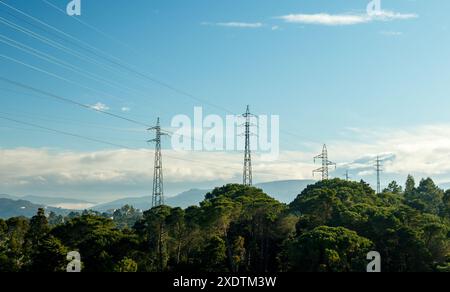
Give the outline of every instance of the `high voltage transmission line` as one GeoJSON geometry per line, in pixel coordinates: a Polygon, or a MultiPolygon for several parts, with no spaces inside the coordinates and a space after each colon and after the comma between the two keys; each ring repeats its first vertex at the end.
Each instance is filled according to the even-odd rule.
{"type": "MultiPolygon", "coordinates": [[[[120,63],[124,62],[118,58],[108,55],[109,56],[114,58],[118,61],[111,60],[110,58],[101,57],[104,59],[124,70],[129,72],[142,79],[147,80],[172,91],[178,94],[183,95],[197,101],[226,112],[232,113],[233,112],[222,106],[214,104],[208,101],[176,87],[168,83],[131,68],[132,65],[120,63]]],[[[97,60],[83,54],[78,53],[72,49],[57,42],[51,40],[25,28],[11,22],[4,18],[0,17],[0,22],[1,22],[13,28],[29,35],[52,46],[65,51],[82,59],[87,58],[90,62],[94,62],[98,65],[103,65],[113,69],[113,67],[101,63],[97,60]]],[[[42,25],[67,37],[91,48],[91,55],[92,53],[92,49],[101,53],[106,54],[101,50],[96,48],[79,39],[52,26],[47,23],[32,16],[10,5],[6,4],[0,0],[0,4],[4,5],[42,25]]],[[[98,56],[95,52],[94,55],[98,56]]]]}
{"type": "MultiPolygon", "coordinates": [[[[32,16],[12,6],[0,1],[1,4],[29,18],[52,31],[48,32],[60,39],[63,39],[52,32],[56,32],[70,39],[70,43],[118,67],[144,79],[149,80],[161,86],[171,90],[179,94],[201,102],[229,113],[233,112],[221,106],[209,102],[174,86],[131,68],[129,64],[124,65],[122,60],[113,56],[108,54],[104,57],[105,53],[101,50],[32,16]],[[88,46],[89,50],[79,45],[88,46]],[[104,54],[103,56],[98,54],[104,54]]],[[[109,64],[102,63],[97,60],[39,34],[5,19],[6,18],[0,17],[0,22],[12,28],[44,43],[52,47],[74,56],[83,61],[87,61],[95,65],[99,65],[104,69],[116,73],[123,73],[109,64]]],[[[0,35],[3,39],[2,42],[6,44],[31,54],[39,58],[78,73],[85,77],[88,73],[90,78],[100,78],[101,83],[112,85],[107,80],[95,74],[92,74],[78,67],[16,41],[0,35]]],[[[246,140],[246,145],[244,163],[244,176],[243,183],[247,185],[252,185],[253,176],[252,171],[251,150],[250,145],[249,120],[250,114],[249,108],[244,116],[246,119],[245,129],[246,140]]],[[[0,57],[54,77],[66,82],[75,83],[68,79],[48,71],[4,55],[0,55],[0,57]]],[[[97,110],[89,106],[63,98],[58,99],[68,101],[74,104],[112,116],[143,125],[143,123],[101,110],[97,110]]],[[[109,94],[77,83],[77,85],[85,89],[98,92],[116,98],[115,96],[109,94]]],[[[298,137],[298,135],[282,130],[285,134],[298,137]]],[[[26,20],[25,22],[35,27],[37,27],[26,20]]],[[[44,0],[43,0],[46,4],[54,6],[44,0]]],[[[8,14],[17,19],[17,17],[9,13],[8,14]]],[[[55,97],[53,94],[49,96],[55,97]]],[[[326,175],[328,178],[328,170],[326,175]]]]}
{"type": "MultiPolygon", "coordinates": [[[[135,124],[147,128],[151,126],[146,123],[133,119],[127,117],[122,115],[111,113],[111,112],[95,108],[90,105],[84,104],[75,100],[52,93],[24,84],[20,82],[14,81],[4,77],[0,76],[0,81],[4,82],[17,87],[23,89],[30,91],[40,96],[41,96],[53,99],[76,106],[89,111],[93,111],[110,117],[115,118],[135,124]]],[[[164,130],[162,131],[173,136],[184,137],[184,138],[188,137],[190,140],[195,141],[202,142],[195,138],[196,137],[182,135],[172,131],[164,130]]],[[[291,161],[277,161],[280,162],[293,162],[291,161]]]]}
{"type": "Polygon", "coordinates": [[[62,135],[69,136],[85,140],[93,142],[107,145],[122,148],[129,149],[131,150],[132,148],[122,145],[102,140],[96,138],[92,138],[85,136],[77,134],[59,130],[39,125],[38,125],[34,123],[30,123],[15,119],[2,116],[0,116],[0,120],[1,119],[28,126],[51,132],[62,135]]]}
{"type": "Polygon", "coordinates": [[[142,94],[143,93],[125,85],[118,85],[113,81],[108,80],[99,75],[83,69],[75,65],[69,63],[44,52],[26,45],[22,43],[12,39],[0,34],[0,42],[12,47],[18,49],[36,57],[66,69],[79,74],[79,75],[97,82],[100,82],[110,87],[113,87],[117,89],[133,91],[138,94],[142,94]]]}
{"type": "MultiPolygon", "coordinates": [[[[147,128],[151,126],[138,120],[133,119],[120,115],[109,112],[108,111],[95,108],[90,105],[84,104],[77,101],[48,92],[19,82],[14,81],[4,77],[0,76],[0,81],[13,85],[20,88],[28,90],[47,97],[80,107],[84,109],[96,112],[115,118],[119,119],[141,126],[142,126],[147,128]]],[[[188,138],[193,141],[199,141],[193,137],[190,137],[173,132],[165,130],[163,131],[171,135],[181,137],[188,138]]]]}
{"type": "MultiPolygon", "coordinates": [[[[12,10],[36,22],[50,30],[58,33],[71,40],[72,43],[76,42],[88,47],[88,50],[79,45],[78,46],[94,55],[103,54],[102,59],[106,60],[111,63],[119,67],[123,70],[127,70],[135,75],[159,85],[176,93],[187,97],[193,100],[201,102],[207,105],[221,110],[228,113],[236,115],[234,112],[220,105],[215,104],[208,101],[168,83],[155,78],[132,68],[133,66],[114,56],[106,53],[102,50],[83,41],[49,24],[23,11],[5,3],[0,0],[0,3],[12,10]]],[[[80,23],[116,42],[120,43],[128,48],[133,50],[133,48],[126,44],[108,35],[92,25],[80,20],[75,19],[80,23]]],[[[304,138],[295,133],[283,129],[280,132],[293,137],[304,138]]],[[[48,1],[42,0],[43,2],[57,10],[64,13],[61,9],[48,1]]],[[[75,52],[71,49],[66,47],[62,49],[68,49],[72,51],[71,54],[75,52]]],[[[90,58],[94,62],[98,63],[97,60],[90,58]]],[[[34,33],[34,37],[36,37],[36,33],[34,33]]],[[[27,33],[30,33],[29,29],[27,33]]],[[[53,32],[52,35],[56,35],[53,32]]],[[[78,53],[78,57],[80,57],[78,53]]]]}
{"type": "MultiPolygon", "coordinates": [[[[20,120],[19,119],[2,116],[0,116],[0,120],[1,119],[23,125],[50,132],[61,135],[68,136],[88,141],[106,145],[125,149],[130,150],[135,150],[139,151],[143,149],[140,148],[130,147],[122,144],[114,143],[100,139],[86,136],[79,134],[63,131],[33,123],[20,120]]],[[[214,163],[210,163],[193,159],[186,158],[182,158],[169,155],[165,155],[165,157],[175,160],[187,162],[223,170],[223,166],[214,163]]],[[[265,175],[274,175],[274,173],[259,171],[258,173],[265,175]]],[[[226,167],[229,169],[236,171],[236,172],[242,170],[237,167],[226,167]]]]}

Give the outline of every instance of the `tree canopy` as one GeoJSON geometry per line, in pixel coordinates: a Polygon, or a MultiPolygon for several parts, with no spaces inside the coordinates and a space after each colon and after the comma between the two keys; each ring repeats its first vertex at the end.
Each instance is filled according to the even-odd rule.
{"type": "Polygon", "coordinates": [[[131,206],[125,206],[108,215],[87,211],[63,217],[45,213],[42,208],[32,219],[19,217],[0,221],[0,271],[38,271],[61,272],[66,270],[68,252],[75,251],[80,252],[82,270],[88,272],[144,272],[169,271],[173,272],[192,271],[217,272],[278,272],[282,271],[305,272],[364,272],[368,263],[367,254],[371,251],[380,252],[382,260],[382,271],[450,271],[450,191],[445,192],[437,187],[431,179],[422,179],[417,187],[413,177],[409,176],[404,188],[394,181],[380,194],[376,194],[367,183],[346,181],[335,179],[319,182],[309,186],[289,205],[278,202],[257,188],[233,184],[217,188],[207,194],[199,206],[193,206],[186,209],[158,206],[142,213],[131,206]]]}

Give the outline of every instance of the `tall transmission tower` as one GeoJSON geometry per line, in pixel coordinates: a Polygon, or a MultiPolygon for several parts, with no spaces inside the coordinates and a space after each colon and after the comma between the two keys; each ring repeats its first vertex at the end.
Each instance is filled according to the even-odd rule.
{"type": "Polygon", "coordinates": [[[321,173],[323,182],[324,180],[329,180],[329,166],[335,166],[335,170],[336,168],[336,163],[334,163],[328,160],[328,153],[326,145],[323,146],[322,154],[318,155],[319,156],[314,157],[314,162],[315,164],[316,160],[321,160],[322,162],[322,167],[313,171],[313,175],[316,173],[321,173]]]}
{"type": "Polygon", "coordinates": [[[347,169],[344,175],[345,180],[348,181],[350,180],[350,177],[349,172],[347,169]]]}
{"type": "Polygon", "coordinates": [[[245,119],[244,128],[245,126],[245,153],[244,162],[243,181],[243,185],[248,186],[252,186],[253,184],[252,164],[251,143],[250,145],[251,140],[250,138],[252,134],[251,133],[251,118],[255,116],[250,113],[250,107],[248,104],[246,112],[242,115],[245,119]]]}
{"type": "Polygon", "coordinates": [[[379,156],[377,156],[375,164],[377,176],[377,194],[381,194],[381,172],[383,171],[382,168],[382,161],[381,161],[379,156]]]}
{"type": "Polygon", "coordinates": [[[164,203],[164,198],[163,175],[162,155],[161,144],[161,136],[167,136],[168,134],[161,132],[160,119],[158,117],[156,126],[149,129],[147,129],[151,131],[155,131],[156,137],[148,142],[152,142],[155,143],[155,150],[154,173],[153,185],[152,202],[152,208],[163,205],[164,203]]]}

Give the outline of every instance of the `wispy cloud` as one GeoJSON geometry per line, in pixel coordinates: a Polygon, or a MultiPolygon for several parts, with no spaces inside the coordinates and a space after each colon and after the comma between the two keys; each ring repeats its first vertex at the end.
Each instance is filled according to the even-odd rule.
{"type": "MultiPolygon", "coordinates": [[[[146,194],[152,186],[153,174],[152,161],[155,153],[150,150],[119,150],[88,152],[80,152],[25,148],[0,149],[0,184],[3,192],[14,194],[56,194],[65,195],[70,192],[77,196],[81,194],[90,201],[95,201],[115,195],[125,196],[135,194],[146,194]]],[[[351,129],[341,140],[328,141],[329,159],[338,163],[338,170],[331,175],[340,177],[346,169],[350,170],[352,179],[374,181],[374,161],[378,154],[383,161],[383,180],[387,182],[395,177],[404,178],[410,173],[418,177],[431,176],[439,182],[450,182],[450,124],[424,126],[407,129],[351,129]]],[[[211,187],[231,182],[241,182],[242,154],[233,152],[220,153],[204,152],[184,152],[165,150],[164,155],[166,184],[179,184],[184,188],[187,184],[194,186],[212,184],[211,187]]],[[[313,149],[306,151],[282,151],[278,160],[267,160],[255,153],[254,160],[254,174],[257,181],[267,181],[293,179],[312,179],[312,169],[317,168],[312,159],[321,149],[321,145],[314,145],[313,149]]]]}
{"type": "Polygon", "coordinates": [[[93,105],[91,105],[91,108],[95,110],[104,111],[106,111],[110,109],[107,105],[100,102],[97,103],[93,105]]]}
{"type": "Polygon", "coordinates": [[[131,110],[131,108],[129,107],[122,107],[121,110],[123,112],[130,112],[131,110]]]}
{"type": "Polygon", "coordinates": [[[373,22],[378,21],[385,21],[404,20],[417,18],[419,16],[416,14],[405,14],[382,10],[382,11],[377,12],[369,14],[365,13],[361,14],[330,14],[326,13],[310,14],[291,14],[278,17],[277,18],[281,19],[288,23],[313,24],[317,25],[336,26],[353,25],[373,22]]]}
{"type": "Polygon", "coordinates": [[[219,22],[215,23],[209,22],[203,22],[202,25],[206,25],[217,26],[233,28],[242,28],[253,29],[260,28],[264,26],[264,24],[260,22],[219,22]]]}
{"type": "Polygon", "coordinates": [[[402,36],[403,34],[402,32],[396,31],[381,31],[380,34],[385,36],[394,37],[402,36]]]}

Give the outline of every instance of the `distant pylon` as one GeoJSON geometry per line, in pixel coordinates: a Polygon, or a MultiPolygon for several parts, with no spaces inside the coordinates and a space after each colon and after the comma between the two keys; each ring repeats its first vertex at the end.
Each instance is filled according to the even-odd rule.
{"type": "Polygon", "coordinates": [[[164,203],[164,198],[163,175],[162,155],[161,146],[161,137],[168,134],[161,132],[160,119],[158,117],[156,126],[147,130],[154,130],[156,134],[156,138],[147,142],[155,142],[155,150],[154,173],[153,186],[152,201],[152,208],[163,205],[164,203]]]}
{"type": "Polygon", "coordinates": [[[253,186],[252,161],[251,146],[250,141],[251,133],[250,129],[252,124],[251,123],[251,117],[255,117],[250,112],[250,106],[247,106],[247,108],[246,112],[242,115],[245,119],[244,128],[245,126],[245,153],[244,162],[243,181],[243,185],[248,186],[253,186]]]}
{"type": "Polygon", "coordinates": [[[377,194],[381,194],[381,178],[382,166],[381,161],[379,156],[377,156],[376,161],[375,168],[376,166],[377,180],[377,194]]]}
{"type": "Polygon", "coordinates": [[[329,178],[329,166],[333,166],[334,165],[336,169],[336,164],[328,160],[328,153],[326,145],[323,146],[322,154],[318,155],[319,156],[314,157],[314,164],[319,158],[322,162],[322,167],[313,171],[313,175],[316,173],[321,173],[322,177],[322,180],[328,180],[329,178]]]}
{"type": "Polygon", "coordinates": [[[348,181],[350,180],[349,172],[347,169],[344,175],[345,180],[348,181]]]}

